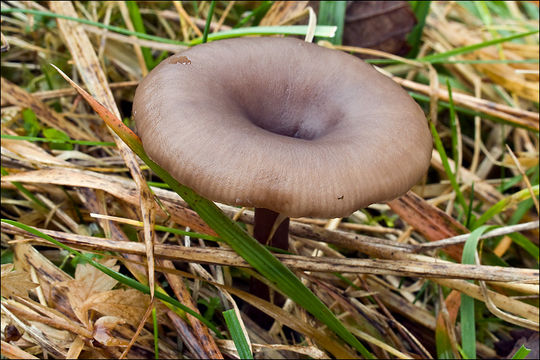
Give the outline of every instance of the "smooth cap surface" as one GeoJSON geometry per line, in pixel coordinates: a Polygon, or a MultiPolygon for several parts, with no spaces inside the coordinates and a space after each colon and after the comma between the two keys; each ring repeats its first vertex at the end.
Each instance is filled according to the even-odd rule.
{"type": "Polygon", "coordinates": [[[133,113],[138,133],[149,156],[180,182],[211,200],[234,205],[266,208],[294,217],[304,216],[341,217],[372,203],[390,200],[408,191],[427,171],[431,159],[432,140],[423,111],[403,89],[362,61],[350,55],[292,38],[240,38],[218,41],[196,46],[166,59],[148,74],[136,90],[133,113]]]}

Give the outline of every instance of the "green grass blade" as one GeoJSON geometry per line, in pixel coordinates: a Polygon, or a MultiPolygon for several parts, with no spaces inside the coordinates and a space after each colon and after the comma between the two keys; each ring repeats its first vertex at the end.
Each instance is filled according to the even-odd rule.
{"type": "Polygon", "coordinates": [[[260,20],[266,13],[269,10],[273,3],[273,1],[263,1],[260,6],[253,10],[249,15],[245,17],[236,24],[233,28],[239,28],[246,24],[248,22],[253,19],[255,23],[254,25],[257,25],[260,20]]]}
{"type": "Polygon", "coordinates": [[[21,136],[5,134],[1,134],[0,136],[2,139],[19,140],[24,140],[34,142],[41,142],[60,143],[77,144],[81,145],[96,146],[116,146],[115,142],[106,142],[92,141],[78,140],[55,138],[46,138],[31,136],[21,136]]]}
{"type": "Polygon", "coordinates": [[[457,201],[461,206],[463,210],[463,214],[467,214],[467,205],[453,172],[450,167],[446,153],[443,146],[442,142],[434,125],[430,121],[430,126],[436,148],[440,155],[443,166],[452,186],[452,187],[456,194],[457,201]]]}
{"type": "Polygon", "coordinates": [[[47,17],[58,18],[77,22],[98,27],[122,34],[131,36],[132,35],[142,39],[150,40],[162,43],[165,43],[177,45],[182,45],[186,46],[187,44],[183,42],[166,38],[146,34],[134,31],[131,31],[117,26],[107,25],[97,22],[88,20],[83,18],[78,18],[46,11],[42,11],[31,9],[9,8],[2,8],[0,11],[3,14],[20,12],[21,13],[25,13],[47,17]]]}
{"type": "Polygon", "coordinates": [[[345,14],[347,3],[346,1],[320,1],[319,4],[318,19],[317,23],[321,25],[335,25],[337,28],[335,36],[328,40],[332,43],[336,45],[341,45],[342,43],[343,34],[345,21],[345,14]]]}
{"type": "MultiPolygon", "coordinates": [[[[125,1],[135,31],[146,35],[146,30],[143,23],[142,17],[140,13],[139,8],[136,1],[125,1]]],[[[151,50],[150,48],[141,46],[141,50],[146,66],[150,71],[155,65],[151,50]]]]}
{"type": "Polygon", "coordinates": [[[161,231],[168,232],[184,236],[189,236],[195,238],[207,240],[212,241],[219,241],[219,238],[218,238],[214,236],[200,233],[190,232],[178,229],[163,226],[159,225],[155,225],[155,230],[161,231]]]}
{"type": "Polygon", "coordinates": [[[516,210],[515,210],[511,216],[507,221],[508,225],[518,224],[521,220],[534,205],[534,202],[532,198],[529,198],[519,203],[516,210]]]}
{"type": "Polygon", "coordinates": [[[485,47],[503,43],[512,40],[517,39],[536,34],[540,31],[538,30],[531,31],[500,38],[462,47],[456,48],[446,52],[429,55],[416,60],[427,62],[431,62],[435,60],[439,60],[445,59],[452,56],[459,55],[471,52],[485,47]]]}
{"type": "Polygon", "coordinates": [[[157,307],[153,306],[152,311],[153,328],[154,342],[155,359],[159,359],[159,331],[157,315],[156,308],[157,307]]]}
{"type": "MultiPolygon", "coordinates": [[[[484,224],[488,221],[494,216],[500,213],[506,209],[509,205],[529,199],[531,196],[529,189],[525,188],[501,200],[492,206],[474,222],[473,227],[474,229],[484,224]]],[[[535,196],[539,195],[539,185],[533,185],[532,189],[535,196]]]]}
{"type": "Polygon", "coordinates": [[[532,350],[527,348],[523,345],[521,345],[521,346],[511,359],[525,359],[527,356],[531,351],[532,350]]]}
{"type": "Polygon", "coordinates": [[[456,176],[458,172],[458,165],[457,167],[459,157],[458,150],[458,143],[457,124],[457,120],[454,105],[452,92],[452,88],[448,80],[446,82],[449,100],[450,124],[451,133],[452,147],[452,153],[453,159],[456,165],[454,173],[454,176],[456,176]]]}
{"type": "MultiPolygon", "coordinates": [[[[484,25],[488,30],[493,38],[499,38],[499,34],[492,28],[492,22],[493,24],[491,13],[488,6],[486,2],[477,1],[473,2],[477,9],[481,19],[484,25]]],[[[498,53],[500,58],[504,58],[503,50],[501,44],[497,44],[498,53]]]]}
{"type": "MultiPolygon", "coordinates": [[[[29,199],[44,210],[48,211],[50,210],[48,206],[47,206],[40,200],[31,192],[27,189],[19,182],[12,182],[16,189],[20,191],[22,193],[29,199]]],[[[2,167],[0,167],[0,171],[1,175],[9,175],[8,171],[6,170],[2,167]]]]}
{"type": "Polygon", "coordinates": [[[538,20],[540,16],[540,14],[537,6],[533,3],[525,2],[526,1],[520,3],[529,17],[530,18],[534,20],[538,20]]]}
{"type": "MultiPolygon", "coordinates": [[[[462,349],[467,359],[476,359],[476,332],[474,302],[474,298],[462,293],[461,297],[460,315],[461,323],[462,349]]],[[[482,234],[487,231],[488,231],[494,227],[485,225],[475,230],[471,233],[464,246],[462,258],[462,264],[475,264],[475,256],[478,243],[482,234]]]]}
{"type": "MultiPolygon", "coordinates": [[[[307,32],[308,28],[306,25],[292,25],[288,26],[266,26],[248,27],[229,30],[216,33],[208,34],[208,41],[211,41],[244,36],[259,35],[274,35],[278,34],[289,35],[300,35],[304,36],[307,32]]],[[[331,37],[335,36],[336,26],[327,26],[321,25],[316,27],[315,32],[315,36],[322,37],[331,37]]],[[[192,40],[189,44],[190,46],[202,43],[202,37],[192,40]]]]}
{"type": "Polygon", "coordinates": [[[421,38],[426,21],[426,19],[430,9],[431,1],[409,1],[417,20],[417,24],[413,28],[407,37],[407,42],[411,47],[411,49],[407,55],[407,57],[411,58],[415,58],[418,54],[420,48],[421,38]]]}
{"type": "MultiPolygon", "coordinates": [[[[110,269],[102,264],[95,261],[89,256],[87,256],[58,241],[50,236],[39,231],[31,227],[13,220],[6,219],[2,219],[0,221],[19,228],[50,242],[74,255],[74,256],[85,259],[88,263],[109,276],[123,284],[140,291],[146,294],[150,294],[150,290],[148,286],[141,283],[125,275],[110,269]]],[[[156,291],[154,296],[192,315],[208,326],[218,337],[223,338],[220,332],[212,323],[190,308],[184,305],[162,292],[156,291]]]]}
{"type": "Polygon", "coordinates": [[[165,183],[160,182],[148,181],[147,180],[147,184],[150,186],[159,188],[170,189],[169,185],[165,183]]]}
{"type": "MultiPolygon", "coordinates": [[[[200,233],[192,232],[160,225],[153,225],[153,229],[157,231],[161,231],[170,233],[178,235],[185,236],[212,241],[219,241],[221,240],[217,237],[210,235],[200,233]]],[[[139,221],[134,222],[127,222],[127,224],[133,226],[142,227],[143,223],[139,221]]]]}
{"type": "Polygon", "coordinates": [[[223,313],[224,318],[230,333],[239,355],[240,359],[253,359],[253,356],[250,350],[247,340],[244,335],[244,333],[235,312],[233,309],[231,309],[224,312],[223,313]]]}
{"type": "MultiPolygon", "coordinates": [[[[457,60],[442,59],[430,61],[431,64],[436,64],[440,63],[447,64],[515,64],[535,64],[540,63],[540,59],[524,59],[520,60],[508,59],[498,59],[476,60],[457,60]]],[[[406,63],[402,60],[398,59],[365,59],[364,61],[368,63],[377,64],[397,64],[406,63]]]]}
{"type": "Polygon", "coordinates": [[[202,39],[202,43],[206,43],[207,41],[210,27],[211,21],[214,11],[216,1],[214,0],[212,0],[209,8],[206,21],[202,39]]]}
{"type": "MultiPolygon", "coordinates": [[[[523,175],[519,174],[515,176],[512,176],[514,177],[508,179],[502,184],[497,187],[497,190],[501,192],[502,193],[508,190],[516,185],[523,180],[523,175]]],[[[533,167],[525,171],[525,174],[530,177],[532,176],[536,176],[536,173],[537,175],[539,170],[539,166],[538,164],[533,167]]],[[[531,184],[536,185],[538,185],[538,183],[533,181],[533,179],[529,179],[531,180],[531,184]]]]}
{"type": "Polygon", "coordinates": [[[473,218],[473,216],[472,212],[475,194],[474,189],[474,180],[471,184],[471,188],[470,193],[468,206],[467,210],[466,217],[465,227],[470,228],[470,225],[473,218]]]}
{"type": "Polygon", "coordinates": [[[454,357],[452,349],[452,345],[449,338],[448,334],[442,329],[438,326],[435,330],[435,339],[436,343],[437,359],[454,359],[454,357]]]}
{"type": "Polygon", "coordinates": [[[508,235],[512,240],[512,241],[523,249],[532,256],[534,257],[537,262],[539,262],[540,260],[540,251],[539,247],[526,237],[520,233],[513,233],[508,235]]]}
{"type": "Polygon", "coordinates": [[[73,146],[69,142],[70,138],[64,131],[54,128],[45,128],[42,132],[44,137],[48,139],[53,140],[50,144],[50,148],[56,150],[73,150],[73,146]]]}

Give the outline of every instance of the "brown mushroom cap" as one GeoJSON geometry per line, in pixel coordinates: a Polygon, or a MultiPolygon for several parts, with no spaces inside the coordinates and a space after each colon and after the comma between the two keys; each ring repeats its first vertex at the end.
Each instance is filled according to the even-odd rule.
{"type": "Polygon", "coordinates": [[[390,200],[408,191],[428,169],[432,150],[432,140],[423,111],[402,88],[354,56],[292,38],[239,38],[212,42],[190,48],[163,61],[142,81],[136,90],[133,113],[137,129],[147,154],[181,183],[192,188],[202,196],[227,204],[265,208],[294,217],[303,216],[336,217],[345,216],[372,203],[390,200]]]}

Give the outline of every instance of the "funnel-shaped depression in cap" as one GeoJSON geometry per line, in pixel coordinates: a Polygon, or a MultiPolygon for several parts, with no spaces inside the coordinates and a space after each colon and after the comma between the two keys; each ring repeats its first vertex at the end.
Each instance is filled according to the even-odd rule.
{"type": "Polygon", "coordinates": [[[423,111],[398,85],[356,57],[291,38],[241,38],[217,41],[193,47],[162,61],[138,86],[134,101],[134,119],[146,153],[181,183],[192,188],[206,198],[228,204],[266,208],[291,216],[309,216],[332,217],[345,216],[372,203],[393,199],[409,190],[428,170],[431,155],[432,140],[423,111]]]}

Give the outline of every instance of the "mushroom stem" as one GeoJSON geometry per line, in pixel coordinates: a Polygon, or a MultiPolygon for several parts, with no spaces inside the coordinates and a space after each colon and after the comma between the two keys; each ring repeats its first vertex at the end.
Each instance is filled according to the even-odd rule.
{"type": "Polygon", "coordinates": [[[265,208],[255,208],[254,231],[253,235],[262,245],[268,245],[285,250],[288,250],[289,217],[265,208]]]}
{"type": "MultiPolygon", "coordinates": [[[[255,212],[253,236],[262,244],[285,250],[288,250],[289,218],[284,215],[265,208],[255,208],[255,212]]],[[[285,298],[279,294],[272,294],[268,286],[257,279],[252,278],[250,282],[250,292],[256,296],[263,299],[274,303],[279,306],[283,305],[285,298]]],[[[249,306],[247,312],[248,316],[258,320],[257,322],[261,327],[269,329],[274,319],[255,307],[249,306]]]]}

